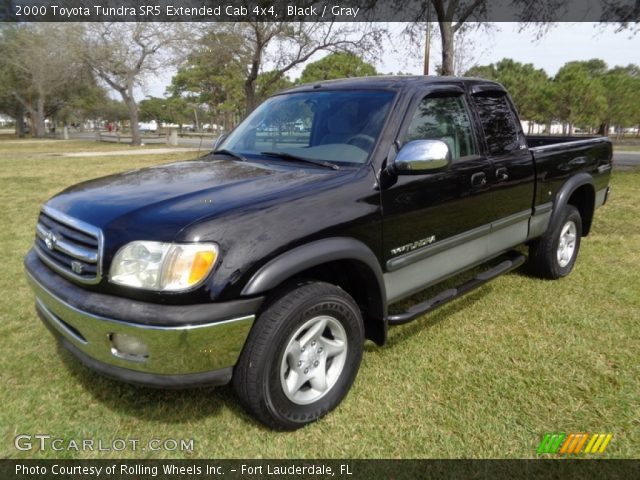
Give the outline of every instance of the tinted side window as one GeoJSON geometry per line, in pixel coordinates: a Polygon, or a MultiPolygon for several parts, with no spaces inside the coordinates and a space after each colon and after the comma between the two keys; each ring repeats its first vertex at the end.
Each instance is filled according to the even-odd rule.
{"type": "Polygon", "coordinates": [[[500,155],[510,152],[518,147],[518,132],[516,128],[515,120],[505,94],[498,96],[475,96],[474,99],[483,128],[490,154],[495,155],[500,155]]]}
{"type": "Polygon", "coordinates": [[[415,140],[428,139],[438,139],[448,144],[453,160],[477,153],[474,145],[470,120],[461,96],[453,97],[425,97],[416,110],[404,139],[404,143],[415,140]]]}

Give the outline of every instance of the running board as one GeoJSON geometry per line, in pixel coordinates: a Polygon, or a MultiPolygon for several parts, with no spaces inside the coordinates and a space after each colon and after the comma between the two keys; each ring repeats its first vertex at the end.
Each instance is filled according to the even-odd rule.
{"type": "Polygon", "coordinates": [[[403,313],[388,316],[387,320],[389,325],[401,325],[412,321],[432,310],[449,302],[487,283],[497,277],[501,275],[517,268],[525,262],[525,256],[514,251],[506,254],[508,258],[489,270],[479,273],[476,277],[457,287],[448,289],[429,299],[413,306],[403,313]]]}

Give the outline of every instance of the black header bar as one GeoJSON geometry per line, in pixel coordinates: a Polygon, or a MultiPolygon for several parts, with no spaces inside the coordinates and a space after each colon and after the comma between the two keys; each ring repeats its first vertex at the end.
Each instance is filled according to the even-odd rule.
{"type": "MultiPolygon", "coordinates": [[[[235,22],[327,21],[354,22],[401,22],[426,21],[428,0],[216,0],[151,0],[142,2],[137,0],[0,0],[0,21],[11,22],[212,22],[220,21],[235,22]]],[[[468,9],[477,0],[460,0],[457,8],[450,19],[455,22],[460,20],[478,22],[482,21],[499,22],[527,21],[532,22],[615,22],[633,23],[640,21],[640,4],[635,0],[485,0],[472,9],[468,9]]],[[[432,9],[432,20],[437,19],[432,9]]]]}

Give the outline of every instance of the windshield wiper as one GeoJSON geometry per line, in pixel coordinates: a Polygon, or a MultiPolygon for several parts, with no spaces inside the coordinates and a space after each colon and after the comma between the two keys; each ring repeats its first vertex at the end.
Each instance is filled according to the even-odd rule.
{"type": "Polygon", "coordinates": [[[220,150],[216,150],[212,153],[217,154],[221,154],[230,156],[236,159],[245,162],[248,160],[245,157],[240,154],[227,149],[218,149],[220,150]]]}
{"type": "Polygon", "coordinates": [[[335,170],[339,170],[341,168],[337,165],[326,161],[313,159],[299,156],[285,152],[279,152],[265,151],[263,152],[259,152],[263,155],[272,157],[276,157],[288,160],[292,160],[312,164],[318,166],[335,170]]]}

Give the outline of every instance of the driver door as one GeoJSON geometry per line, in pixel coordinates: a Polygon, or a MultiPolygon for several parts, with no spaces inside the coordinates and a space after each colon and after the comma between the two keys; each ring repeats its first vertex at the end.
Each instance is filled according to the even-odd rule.
{"type": "Polygon", "coordinates": [[[461,87],[452,85],[450,89],[439,87],[437,91],[418,95],[400,131],[399,142],[401,146],[413,140],[428,139],[441,140],[449,146],[452,162],[445,171],[418,175],[398,175],[397,180],[382,191],[383,214],[383,241],[386,266],[385,281],[389,302],[401,299],[477,262],[486,256],[492,212],[489,178],[492,170],[491,162],[479,150],[466,97],[461,87]]]}

